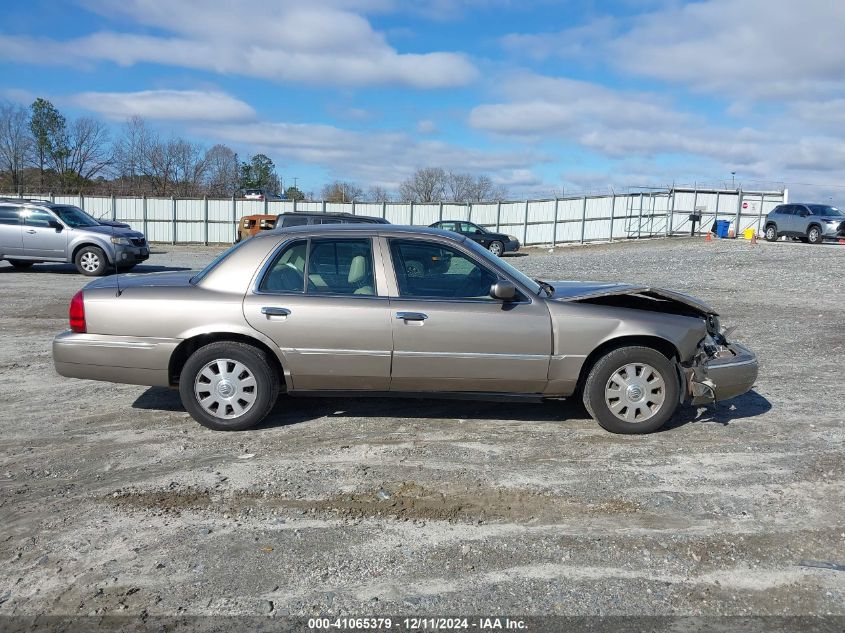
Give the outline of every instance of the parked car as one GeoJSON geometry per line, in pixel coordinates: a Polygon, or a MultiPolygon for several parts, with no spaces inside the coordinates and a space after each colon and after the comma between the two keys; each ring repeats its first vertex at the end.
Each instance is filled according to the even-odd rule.
{"type": "Polygon", "coordinates": [[[277,215],[249,215],[243,216],[239,222],[235,241],[236,243],[253,236],[257,234],[258,232],[275,228],[277,215]]]}
{"type": "Polygon", "coordinates": [[[110,267],[117,266],[125,271],[149,258],[149,248],[144,234],[129,228],[104,224],[77,207],[40,200],[7,198],[0,198],[0,260],[5,259],[16,268],[24,269],[41,262],[73,262],[80,273],[87,276],[103,276],[110,267]]]}
{"type": "Polygon", "coordinates": [[[277,227],[286,228],[295,226],[327,224],[390,224],[387,220],[379,217],[363,216],[340,212],[290,212],[277,215],[276,220],[277,227]]]}
{"type": "Polygon", "coordinates": [[[845,239],[845,213],[835,207],[821,204],[801,204],[783,204],[776,207],[766,216],[764,233],[767,241],[775,241],[782,236],[792,237],[811,244],[820,244],[827,239],[845,239]]]}
{"type": "Polygon", "coordinates": [[[275,193],[269,192],[264,189],[258,188],[254,188],[250,189],[244,189],[242,193],[243,198],[247,200],[256,200],[261,201],[265,200],[272,201],[276,201],[285,200],[284,196],[275,193]]]}
{"type": "Polygon", "coordinates": [[[518,251],[520,247],[520,241],[514,236],[500,233],[492,232],[472,222],[455,220],[443,220],[430,225],[433,228],[437,228],[458,233],[482,245],[495,255],[500,256],[505,253],[518,251]]]}
{"type": "Polygon", "coordinates": [[[280,391],[292,395],[392,395],[508,399],[532,403],[581,395],[588,411],[604,428],[617,433],[646,433],[664,426],[682,402],[704,403],[731,398],[750,390],[757,376],[757,357],[742,345],[725,340],[716,311],[699,300],[671,291],[619,283],[541,281],[531,279],[473,241],[452,232],[401,226],[336,225],[303,227],[263,232],[226,250],[200,272],[165,272],[120,279],[122,293],[116,294],[114,277],[95,281],[73,296],[69,312],[71,329],[53,339],[53,357],[57,373],[69,377],[178,388],[185,408],[201,425],[220,430],[244,430],[256,425],[272,410],[280,391]],[[448,267],[430,267],[422,275],[410,274],[408,264],[425,252],[433,262],[449,253],[448,267]]]}

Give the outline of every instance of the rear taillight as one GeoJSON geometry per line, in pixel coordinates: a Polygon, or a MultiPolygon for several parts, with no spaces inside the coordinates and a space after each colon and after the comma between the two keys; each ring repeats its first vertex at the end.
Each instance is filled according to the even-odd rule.
{"type": "Polygon", "coordinates": [[[79,290],[73,297],[70,303],[69,310],[69,323],[71,331],[78,333],[86,333],[86,326],[83,291],[79,290]]]}

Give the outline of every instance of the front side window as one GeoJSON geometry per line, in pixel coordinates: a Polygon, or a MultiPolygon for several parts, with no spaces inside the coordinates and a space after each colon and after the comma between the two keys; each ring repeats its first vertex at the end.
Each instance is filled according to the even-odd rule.
{"type": "Polygon", "coordinates": [[[50,227],[50,222],[56,219],[48,212],[41,210],[25,210],[23,214],[24,220],[24,224],[28,226],[45,228],[50,227]]]}
{"type": "Polygon", "coordinates": [[[472,223],[464,222],[461,225],[461,232],[469,234],[482,233],[483,231],[476,225],[472,223]]]}
{"type": "Polygon", "coordinates": [[[826,205],[809,205],[809,209],[812,215],[819,216],[836,216],[836,217],[845,215],[842,211],[835,207],[826,205]]]}
{"type": "Polygon", "coordinates": [[[306,240],[296,241],[284,248],[273,262],[261,282],[259,290],[267,292],[292,292],[313,294],[375,296],[375,285],[373,267],[372,245],[370,239],[312,239],[310,243],[306,240]]]}
{"type": "Polygon", "coordinates": [[[394,269],[401,297],[492,300],[489,294],[491,286],[498,280],[497,275],[458,250],[437,243],[413,240],[391,240],[390,244],[394,269]]]}

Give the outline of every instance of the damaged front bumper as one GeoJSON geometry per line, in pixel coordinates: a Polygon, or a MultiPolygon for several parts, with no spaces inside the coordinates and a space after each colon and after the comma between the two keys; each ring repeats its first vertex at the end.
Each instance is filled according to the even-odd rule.
{"type": "Polygon", "coordinates": [[[758,375],[758,363],[755,354],[742,345],[734,343],[726,343],[715,348],[704,343],[689,366],[681,367],[686,378],[687,392],[687,401],[694,405],[711,403],[736,397],[750,390],[753,386],[758,375]]]}

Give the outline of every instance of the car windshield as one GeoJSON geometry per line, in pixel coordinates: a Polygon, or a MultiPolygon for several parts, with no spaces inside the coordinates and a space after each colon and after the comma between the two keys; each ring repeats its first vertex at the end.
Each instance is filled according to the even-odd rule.
{"type": "Polygon", "coordinates": [[[230,255],[239,248],[248,243],[246,240],[237,243],[222,252],[216,257],[204,268],[190,279],[190,284],[195,284],[200,281],[217,266],[230,255]]]}
{"type": "Polygon", "coordinates": [[[75,228],[95,226],[99,225],[98,221],[78,207],[72,206],[58,206],[51,209],[61,220],[71,228],[75,228]]]}
{"type": "Polygon", "coordinates": [[[812,215],[819,216],[845,216],[845,215],[842,211],[835,207],[826,205],[807,205],[812,215]]]}
{"type": "Polygon", "coordinates": [[[510,276],[530,290],[534,295],[539,295],[542,289],[541,285],[518,270],[501,258],[491,254],[488,250],[472,240],[466,240],[463,245],[469,248],[482,257],[496,268],[504,270],[510,276]]]}

